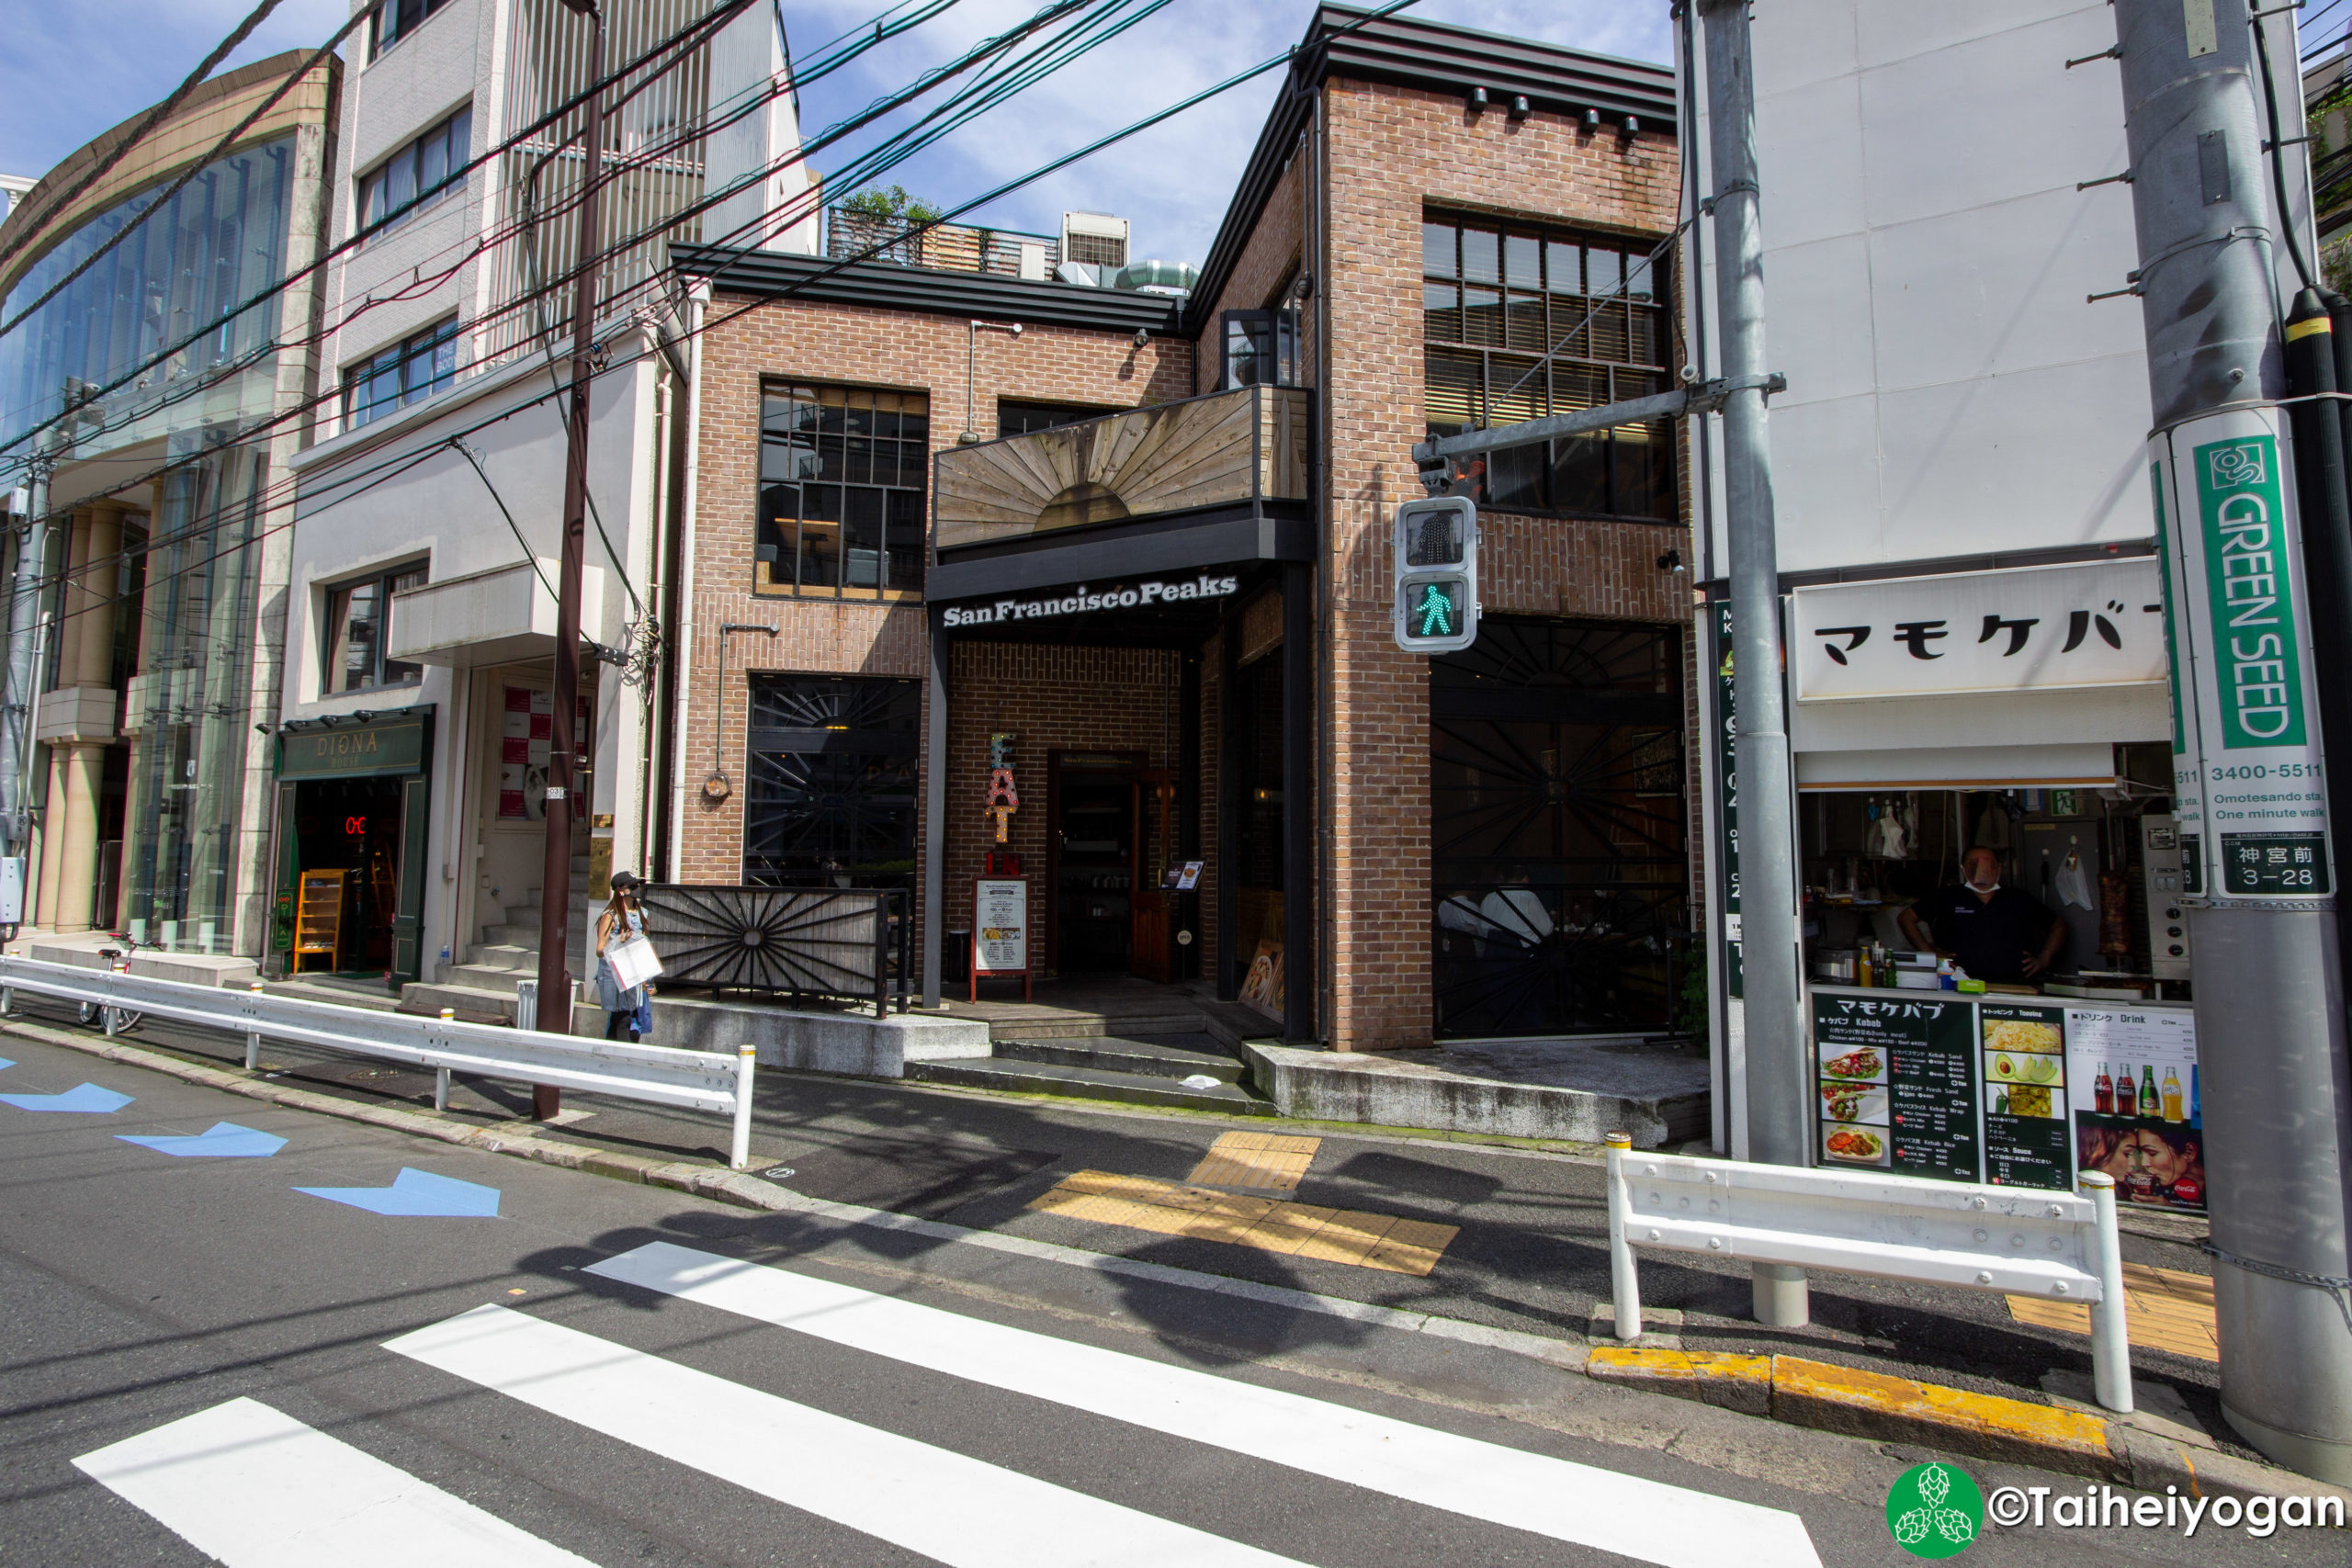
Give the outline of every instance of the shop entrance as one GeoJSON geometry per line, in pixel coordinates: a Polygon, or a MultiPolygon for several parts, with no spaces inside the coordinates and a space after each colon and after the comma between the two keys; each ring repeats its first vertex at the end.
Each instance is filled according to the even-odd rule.
{"type": "Polygon", "coordinates": [[[300,882],[296,969],[356,974],[386,974],[391,965],[398,898],[402,784],[388,777],[312,780],[296,784],[295,849],[300,882]]]}
{"type": "Polygon", "coordinates": [[[1048,884],[1052,890],[1056,972],[1065,975],[1129,974],[1163,985],[1174,976],[1171,917],[1178,898],[1166,868],[1174,864],[1176,784],[1169,771],[1148,767],[1141,752],[1078,752],[1056,750],[1049,753],[1050,811],[1048,884]]]}

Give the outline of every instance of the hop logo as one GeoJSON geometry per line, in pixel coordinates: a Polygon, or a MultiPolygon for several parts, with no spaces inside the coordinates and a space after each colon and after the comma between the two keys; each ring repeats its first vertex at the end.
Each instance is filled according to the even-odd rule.
{"type": "Polygon", "coordinates": [[[1983,1495],[1973,1480],[1963,1472],[1938,1463],[1929,1463],[1909,1469],[1891,1485],[1886,1503],[1887,1524],[1894,1540],[1914,1556],[1935,1559],[1955,1556],[1972,1544],[1985,1515],[1983,1495]]]}

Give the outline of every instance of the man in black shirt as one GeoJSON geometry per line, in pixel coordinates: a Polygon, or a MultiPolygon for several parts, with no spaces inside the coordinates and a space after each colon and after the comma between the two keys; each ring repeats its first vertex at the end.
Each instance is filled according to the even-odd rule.
{"type": "Polygon", "coordinates": [[[1899,926],[1918,951],[1932,951],[1953,959],[1972,978],[2018,983],[2048,970],[2064,944],[2068,928],[2027,894],[1999,886],[2000,859],[1991,849],[1972,849],[1962,861],[1966,882],[1945,887],[1899,914],[1899,926]]]}

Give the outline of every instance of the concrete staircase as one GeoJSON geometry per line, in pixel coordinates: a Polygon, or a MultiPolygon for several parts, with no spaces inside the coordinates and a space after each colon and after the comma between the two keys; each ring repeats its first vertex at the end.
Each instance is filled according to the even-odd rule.
{"type": "Polygon", "coordinates": [[[1272,1116],[1275,1107],[1244,1082],[1245,1066],[1229,1047],[1207,1033],[1083,1036],[1066,1034],[1043,1038],[993,1040],[991,1056],[905,1063],[906,1078],[1003,1091],[1188,1109],[1250,1116],[1272,1116]],[[1182,1079],[1204,1077],[1215,1080],[1212,1085],[1186,1085],[1182,1079]]]}
{"type": "MultiPolygon", "coordinates": [[[[502,906],[503,919],[485,924],[466,962],[452,964],[440,981],[413,983],[401,988],[400,1010],[434,1015],[447,1007],[463,1021],[513,1023],[516,1014],[516,984],[537,977],[543,914],[542,889],[533,888],[517,904],[502,906]]],[[[572,1032],[601,1034],[606,1019],[595,1005],[591,980],[578,976],[579,983],[572,1008],[572,1032]]],[[[575,900],[571,927],[576,949],[584,952],[584,936],[603,908],[600,902],[580,895],[575,900]]],[[[571,872],[573,887],[585,887],[590,874],[585,852],[573,855],[571,872]]]]}

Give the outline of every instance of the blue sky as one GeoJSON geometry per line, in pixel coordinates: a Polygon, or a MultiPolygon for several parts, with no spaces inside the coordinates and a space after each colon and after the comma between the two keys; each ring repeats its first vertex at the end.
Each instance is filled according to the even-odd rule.
{"type": "MultiPolygon", "coordinates": [[[[1314,0],[1176,0],[1127,33],[893,172],[890,179],[945,208],[1286,48],[1302,37],[1314,0]]],[[[37,175],[81,143],[159,98],[251,9],[254,0],[0,0],[8,45],[0,54],[0,171],[37,175]]],[[[1054,232],[1066,208],[1114,212],[1134,219],[1134,254],[1198,262],[1205,254],[1281,76],[1273,72],[975,215],[1001,227],[1054,232]]],[[[1426,0],[1407,14],[1660,62],[1670,57],[1667,0],[1426,0]]],[[[1035,10],[1043,0],[965,0],[943,17],[871,53],[803,95],[804,120],[811,132],[1035,10]]],[[[320,42],[349,14],[346,0],[284,0],[230,63],[320,42]]],[[[796,55],[869,19],[888,0],[781,0],[796,55]]],[[[854,142],[819,161],[831,167],[854,142]]]]}

